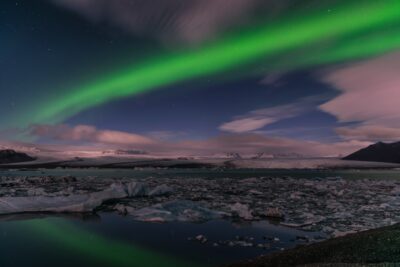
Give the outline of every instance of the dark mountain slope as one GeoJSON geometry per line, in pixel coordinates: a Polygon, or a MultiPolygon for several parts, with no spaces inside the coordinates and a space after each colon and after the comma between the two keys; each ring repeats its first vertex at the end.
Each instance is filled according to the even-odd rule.
{"type": "Polygon", "coordinates": [[[31,157],[24,153],[20,153],[13,150],[0,150],[0,164],[5,164],[12,163],[23,162],[32,161],[36,159],[32,157],[31,157]]]}
{"type": "Polygon", "coordinates": [[[371,161],[380,162],[396,163],[400,163],[400,142],[392,143],[388,143],[378,142],[378,143],[371,145],[343,158],[345,160],[371,161]]]}

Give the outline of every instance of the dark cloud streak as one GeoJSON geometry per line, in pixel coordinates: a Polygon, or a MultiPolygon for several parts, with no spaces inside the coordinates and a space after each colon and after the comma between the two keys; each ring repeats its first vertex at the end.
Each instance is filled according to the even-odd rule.
{"type": "Polygon", "coordinates": [[[78,12],[94,22],[111,24],[137,35],[149,35],[167,42],[198,43],[210,39],[222,31],[230,27],[240,25],[248,20],[260,9],[265,10],[265,15],[272,15],[278,13],[288,4],[289,0],[173,0],[48,0],[56,4],[78,12]]]}

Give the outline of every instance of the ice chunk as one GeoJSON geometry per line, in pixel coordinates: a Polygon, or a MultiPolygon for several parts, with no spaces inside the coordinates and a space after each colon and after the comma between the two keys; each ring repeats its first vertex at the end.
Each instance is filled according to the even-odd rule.
{"type": "Polygon", "coordinates": [[[248,206],[248,205],[243,204],[239,203],[235,203],[235,204],[230,206],[231,211],[236,215],[241,218],[247,220],[252,220],[253,218],[252,212],[251,211],[248,206]]]}
{"type": "Polygon", "coordinates": [[[137,210],[130,211],[129,215],[133,216],[136,220],[145,221],[152,221],[162,222],[175,221],[192,222],[205,221],[220,218],[227,214],[216,211],[203,207],[192,201],[181,200],[179,201],[174,201],[158,204],[148,207],[137,210]]]}
{"type": "Polygon", "coordinates": [[[134,183],[125,185],[123,184],[113,184],[107,189],[102,191],[85,194],[80,194],[65,196],[38,196],[16,197],[4,197],[0,198],[0,214],[24,213],[29,212],[90,212],[107,200],[124,198],[134,194],[132,193],[141,191],[137,189],[141,187],[134,183]]]}
{"type": "Polygon", "coordinates": [[[158,186],[151,190],[148,194],[149,197],[159,196],[166,195],[173,193],[174,189],[169,186],[164,184],[159,186],[158,186]]]}

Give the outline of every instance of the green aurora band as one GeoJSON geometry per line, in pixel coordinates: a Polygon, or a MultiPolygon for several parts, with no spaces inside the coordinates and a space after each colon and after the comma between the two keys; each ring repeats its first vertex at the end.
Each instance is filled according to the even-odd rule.
{"type": "Polygon", "coordinates": [[[258,62],[265,65],[267,70],[289,70],[358,59],[381,54],[396,49],[400,47],[400,38],[398,34],[400,27],[400,1],[396,0],[362,1],[349,1],[341,2],[329,12],[325,9],[306,12],[299,14],[288,14],[284,17],[256,28],[231,35],[197,49],[192,49],[174,53],[165,54],[136,65],[94,82],[69,90],[55,99],[49,99],[37,106],[30,113],[31,117],[23,116],[16,120],[19,126],[35,123],[59,123],[84,110],[113,100],[142,93],[165,86],[197,78],[248,68],[258,62]]]}

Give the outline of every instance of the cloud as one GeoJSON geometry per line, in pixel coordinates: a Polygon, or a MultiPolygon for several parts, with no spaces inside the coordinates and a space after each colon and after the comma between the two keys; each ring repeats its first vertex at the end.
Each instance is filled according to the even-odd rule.
{"type": "Polygon", "coordinates": [[[275,118],[271,118],[259,116],[252,116],[254,117],[250,117],[239,119],[237,119],[233,121],[222,124],[219,128],[222,131],[230,132],[235,133],[241,133],[250,132],[264,127],[269,124],[271,124],[277,121],[277,119],[275,118]]]}
{"type": "Polygon", "coordinates": [[[342,137],[346,139],[364,140],[369,141],[378,141],[376,140],[385,141],[400,141],[400,128],[395,128],[376,125],[363,125],[356,127],[342,127],[336,128],[336,132],[342,137]]]}
{"type": "Polygon", "coordinates": [[[220,31],[235,25],[239,25],[248,19],[250,15],[261,8],[265,8],[270,14],[275,13],[282,9],[288,1],[264,0],[48,0],[54,3],[78,12],[91,20],[95,22],[105,22],[115,25],[135,34],[144,35],[152,35],[164,40],[171,41],[180,41],[188,43],[197,43],[211,38],[220,31]]]}
{"type": "MultiPolygon", "coordinates": [[[[57,151],[70,151],[69,155],[75,151],[80,155],[90,153],[87,155],[95,155],[95,150],[122,149],[140,149],[145,151],[152,155],[171,157],[192,155],[197,156],[210,156],[218,154],[231,153],[239,153],[243,155],[253,154],[262,152],[269,154],[296,153],[309,156],[336,156],[342,154],[347,154],[366,146],[371,142],[347,141],[335,143],[325,143],[309,141],[304,141],[287,138],[273,137],[255,133],[226,134],[202,140],[182,140],[178,141],[160,140],[155,140],[146,136],[126,132],[107,130],[100,130],[92,126],[84,125],[80,125],[73,127],[66,125],[37,125],[31,127],[31,135],[57,141],[70,141],[68,142],[56,142],[51,145],[31,145],[41,151],[52,151],[49,156],[57,151]]],[[[24,147],[28,147],[25,143],[24,147]]]]}
{"type": "Polygon", "coordinates": [[[268,154],[295,153],[310,156],[337,156],[351,153],[372,143],[369,142],[348,141],[333,143],[324,143],[309,141],[302,141],[289,138],[271,137],[260,134],[249,133],[245,134],[228,134],[215,137],[204,140],[191,140],[174,143],[164,144],[157,147],[159,153],[161,148],[163,153],[175,153],[179,155],[211,155],[227,153],[239,153],[243,155],[247,155],[262,152],[268,154]]]}
{"type": "Polygon", "coordinates": [[[277,87],[282,86],[284,83],[283,79],[284,73],[282,72],[273,72],[268,74],[261,80],[260,84],[277,87]]]}
{"type": "Polygon", "coordinates": [[[399,73],[400,67],[400,52],[396,52],[391,54],[338,69],[331,72],[322,79],[340,90],[342,94],[321,106],[322,110],[336,116],[340,122],[351,122],[358,121],[367,122],[370,124],[380,124],[387,125],[395,123],[400,126],[400,107],[399,103],[400,95],[400,77],[399,73]]]}
{"type": "Polygon", "coordinates": [[[338,134],[347,139],[352,138],[362,140],[379,141],[400,140],[400,77],[399,73],[400,67],[400,52],[396,52],[376,58],[340,68],[332,71],[323,77],[324,81],[332,85],[342,92],[338,97],[337,97],[320,106],[322,110],[337,117],[339,122],[351,122],[358,124],[352,127],[341,127],[337,129],[338,134]]]}
{"type": "Polygon", "coordinates": [[[236,133],[241,133],[252,132],[279,121],[286,119],[292,118],[300,115],[309,111],[315,107],[317,101],[321,99],[321,96],[314,96],[301,99],[294,103],[267,108],[254,110],[244,115],[239,116],[235,117],[232,121],[224,123],[219,127],[219,130],[227,132],[236,133]]]}
{"type": "Polygon", "coordinates": [[[154,143],[154,141],[147,137],[136,134],[118,131],[106,130],[100,130],[92,126],[84,125],[80,125],[73,127],[66,125],[35,125],[31,127],[31,135],[39,137],[43,137],[57,140],[70,141],[80,141],[96,143],[101,143],[123,145],[148,145],[154,143]]]}

